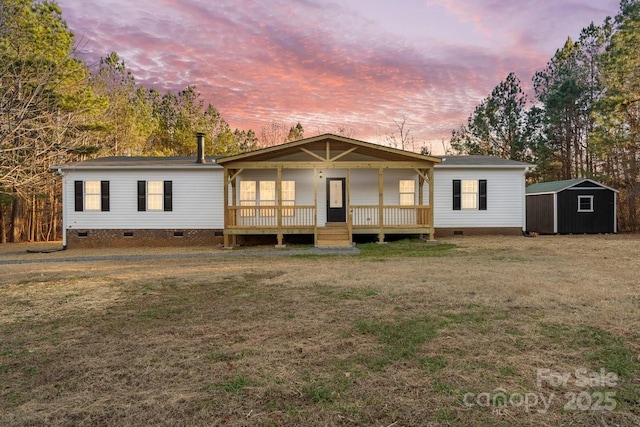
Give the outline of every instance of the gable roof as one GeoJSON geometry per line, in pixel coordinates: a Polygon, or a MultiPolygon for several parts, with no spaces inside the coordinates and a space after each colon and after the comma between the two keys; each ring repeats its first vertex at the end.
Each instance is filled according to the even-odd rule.
{"type": "Polygon", "coordinates": [[[314,151],[323,152],[325,148],[325,143],[329,140],[332,151],[357,151],[357,154],[383,158],[390,161],[429,161],[437,164],[441,161],[439,157],[428,156],[412,152],[384,146],[333,134],[324,134],[274,146],[256,150],[245,153],[223,157],[216,161],[220,164],[238,161],[266,161],[288,155],[300,153],[302,149],[309,151],[314,151]]]}
{"type": "Polygon", "coordinates": [[[164,168],[162,169],[221,168],[216,162],[217,157],[209,157],[205,158],[205,163],[196,163],[196,157],[182,156],[167,157],[137,156],[111,156],[76,162],[73,162],[58,166],[51,167],[51,169],[70,170],[124,169],[151,169],[164,168]]]}
{"type": "Polygon", "coordinates": [[[534,167],[535,165],[523,162],[491,156],[479,155],[463,155],[459,156],[442,156],[442,162],[436,168],[444,168],[448,167],[453,168],[458,168],[471,167],[475,168],[479,167],[484,168],[527,168],[534,167]]]}
{"type": "Polygon", "coordinates": [[[575,186],[584,182],[589,182],[596,186],[617,192],[619,191],[587,178],[578,178],[575,179],[538,183],[530,185],[526,188],[526,194],[550,194],[559,192],[575,186]]]}

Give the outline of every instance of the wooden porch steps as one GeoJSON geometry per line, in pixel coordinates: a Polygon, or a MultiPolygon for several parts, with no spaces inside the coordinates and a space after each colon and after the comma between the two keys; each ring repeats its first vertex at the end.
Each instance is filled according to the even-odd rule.
{"type": "Polygon", "coordinates": [[[351,247],[352,245],[347,224],[345,223],[326,223],[324,227],[319,227],[317,231],[316,246],[319,247],[351,247]]]}

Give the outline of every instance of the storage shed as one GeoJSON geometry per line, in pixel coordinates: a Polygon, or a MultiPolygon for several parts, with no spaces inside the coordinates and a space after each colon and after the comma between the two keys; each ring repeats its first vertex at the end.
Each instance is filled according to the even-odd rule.
{"type": "Polygon", "coordinates": [[[544,234],[582,234],[617,233],[616,213],[616,201],[618,191],[593,180],[585,178],[541,183],[531,185],[526,188],[526,231],[544,234]]]}

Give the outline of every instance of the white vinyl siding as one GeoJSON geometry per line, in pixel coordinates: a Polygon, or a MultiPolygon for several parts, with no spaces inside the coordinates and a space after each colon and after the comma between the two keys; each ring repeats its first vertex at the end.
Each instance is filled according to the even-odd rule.
{"type": "Polygon", "coordinates": [[[74,195],[74,181],[93,181],[108,180],[110,184],[109,212],[94,211],[84,212],[74,212],[73,203],[64,206],[64,217],[65,229],[220,229],[224,229],[223,188],[223,170],[207,168],[198,170],[165,170],[161,171],[147,170],[102,170],[90,171],[80,170],[66,172],[63,182],[65,195],[74,195]],[[137,181],[173,181],[173,208],[172,212],[158,211],[138,211],[138,200],[137,181]]]}
{"type": "Polygon", "coordinates": [[[525,189],[524,168],[507,169],[493,168],[440,168],[436,165],[434,173],[435,186],[434,191],[434,219],[436,228],[495,227],[524,227],[524,193],[525,189]],[[487,180],[487,210],[471,209],[453,210],[453,202],[452,181],[458,179],[462,181],[469,180],[477,182],[481,180],[487,180]]]}
{"type": "MultiPolygon", "coordinates": [[[[356,169],[352,169],[350,176],[351,180],[350,199],[351,205],[378,205],[378,170],[356,169]]],[[[417,176],[414,171],[402,169],[384,169],[383,174],[384,205],[396,205],[400,204],[400,181],[414,181],[414,192],[415,196],[414,203],[417,204],[418,196],[417,176]]],[[[425,182],[423,189],[423,196],[424,204],[428,204],[428,183],[425,182]]],[[[331,176],[346,176],[343,171],[343,175],[333,173],[331,176]]],[[[324,183],[323,181],[319,187],[319,191],[324,183]]]]}

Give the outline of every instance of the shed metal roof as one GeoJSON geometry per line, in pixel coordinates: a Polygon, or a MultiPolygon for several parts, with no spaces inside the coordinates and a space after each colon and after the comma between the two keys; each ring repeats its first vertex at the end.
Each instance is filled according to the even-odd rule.
{"type": "Polygon", "coordinates": [[[587,178],[577,178],[568,180],[554,181],[532,184],[526,188],[526,194],[542,194],[557,193],[577,185],[586,181],[603,188],[618,192],[619,191],[587,178]]]}

